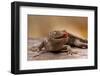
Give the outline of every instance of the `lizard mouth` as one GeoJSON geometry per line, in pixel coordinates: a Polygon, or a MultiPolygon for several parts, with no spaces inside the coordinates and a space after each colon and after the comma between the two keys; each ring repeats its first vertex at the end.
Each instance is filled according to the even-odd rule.
{"type": "Polygon", "coordinates": [[[62,36],[56,37],[56,39],[65,38],[69,37],[68,36],[67,32],[66,34],[65,32],[62,36]]]}

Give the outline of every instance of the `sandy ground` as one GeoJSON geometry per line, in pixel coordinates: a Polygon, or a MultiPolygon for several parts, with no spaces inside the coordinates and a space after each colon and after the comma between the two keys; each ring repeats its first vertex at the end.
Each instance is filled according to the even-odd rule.
{"type": "MultiPolygon", "coordinates": [[[[27,54],[27,58],[29,61],[34,60],[49,60],[62,59],[79,59],[79,58],[83,59],[88,57],[87,53],[88,55],[88,53],[87,49],[73,48],[72,49],[73,52],[77,52],[77,54],[69,55],[68,56],[66,52],[61,52],[57,53],[49,52],[42,53],[39,55],[35,57],[33,56],[38,52],[31,51],[33,50],[28,50],[27,54]]],[[[36,40],[30,39],[28,41],[28,49],[32,48],[30,47],[35,47],[39,45],[42,40],[40,39],[36,40]]]]}

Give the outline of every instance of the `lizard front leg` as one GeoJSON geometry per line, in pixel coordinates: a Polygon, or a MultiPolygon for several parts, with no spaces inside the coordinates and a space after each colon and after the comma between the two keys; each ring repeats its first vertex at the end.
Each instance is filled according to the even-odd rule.
{"type": "Polygon", "coordinates": [[[32,51],[34,52],[33,57],[39,56],[41,54],[45,52],[44,49],[44,40],[40,45],[36,47],[32,47],[31,50],[32,51]]]}
{"type": "Polygon", "coordinates": [[[77,54],[77,52],[73,52],[71,47],[68,45],[63,45],[61,52],[62,51],[67,53],[67,55],[70,55],[77,54]]]}

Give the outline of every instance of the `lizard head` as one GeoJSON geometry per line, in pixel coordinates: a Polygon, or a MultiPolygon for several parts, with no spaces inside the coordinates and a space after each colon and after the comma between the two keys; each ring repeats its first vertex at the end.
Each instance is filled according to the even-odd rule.
{"type": "Polygon", "coordinates": [[[51,38],[58,39],[63,38],[67,38],[68,37],[68,33],[64,30],[60,31],[53,31],[49,33],[49,37],[51,38]]]}

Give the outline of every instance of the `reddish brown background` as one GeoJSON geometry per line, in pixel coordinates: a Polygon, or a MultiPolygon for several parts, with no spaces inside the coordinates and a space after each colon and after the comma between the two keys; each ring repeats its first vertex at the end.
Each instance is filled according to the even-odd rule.
{"type": "Polygon", "coordinates": [[[71,33],[80,37],[83,38],[87,39],[88,29],[88,18],[86,17],[79,17],[75,16],[77,17],[73,16],[43,16],[39,15],[41,16],[37,15],[28,15],[28,37],[31,38],[46,37],[48,33],[49,32],[53,30],[66,30],[71,33]]]}

